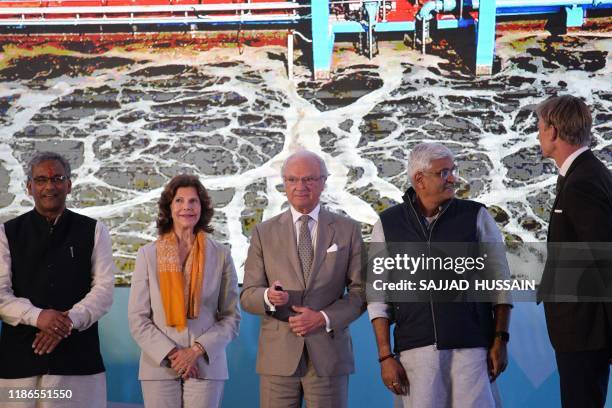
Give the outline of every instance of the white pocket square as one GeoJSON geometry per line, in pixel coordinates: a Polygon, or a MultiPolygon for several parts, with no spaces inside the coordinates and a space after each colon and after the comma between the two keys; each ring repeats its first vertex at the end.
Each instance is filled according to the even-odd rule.
{"type": "Polygon", "coordinates": [[[338,249],[338,247],[336,243],[333,244],[333,245],[328,248],[326,252],[328,253],[332,252],[336,252],[338,249]]]}
{"type": "Polygon", "coordinates": [[[563,213],[563,210],[561,209],[555,209],[554,212],[557,213],[563,213]]]}

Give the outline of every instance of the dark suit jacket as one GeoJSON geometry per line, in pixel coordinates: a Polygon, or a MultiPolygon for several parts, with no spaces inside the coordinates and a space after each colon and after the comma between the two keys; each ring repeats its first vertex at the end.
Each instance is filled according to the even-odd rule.
{"type": "Polygon", "coordinates": [[[588,150],[578,156],[571,165],[559,189],[551,212],[548,234],[549,250],[540,293],[545,302],[545,314],[551,343],[557,352],[596,350],[610,348],[612,341],[612,304],[599,301],[578,301],[554,302],[546,300],[563,300],[566,295],[579,295],[578,300],[610,298],[612,268],[611,264],[612,228],[612,175],[605,165],[588,150]]]}

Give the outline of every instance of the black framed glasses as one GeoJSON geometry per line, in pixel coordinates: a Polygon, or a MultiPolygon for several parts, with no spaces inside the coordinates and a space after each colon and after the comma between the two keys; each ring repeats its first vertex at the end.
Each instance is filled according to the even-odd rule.
{"type": "Polygon", "coordinates": [[[42,176],[38,176],[34,177],[31,179],[36,185],[41,186],[45,185],[49,182],[50,182],[55,185],[58,185],[63,183],[69,179],[69,177],[65,175],[55,175],[51,177],[42,176]]]}

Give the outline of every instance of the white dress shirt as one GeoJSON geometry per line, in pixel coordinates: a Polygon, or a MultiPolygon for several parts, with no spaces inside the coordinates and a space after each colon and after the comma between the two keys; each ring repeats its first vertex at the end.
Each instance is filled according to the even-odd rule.
{"type": "MultiPolygon", "coordinates": [[[[312,241],[313,251],[316,251],[316,242],[318,221],[320,210],[320,204],[318,204],[311,212],[307,214],[310,218],[308,222],[308,226],[312,241]]],[[[296,246],[299,246],[300,217],[305,214],[299,212],[291,205],[290,209],[294,226],[296,242],[296,246]]],[[[269,311],[277,311],[274,306],[269,300],[267,295],[269,288],[264,291],[264,299],[269,311]]],[[[322,311],[320,311],[324,318],[326,323],[326,329],[329,333],[332,330],[330,320],[326,313],[322,311]]]]}
{"type": "MultiPolygon", "coordinates": [[[[312,241],[313,251],[316,251],[316,241],[318,220],[320,209],[320,204],[318,204],[311,212],[307,214],[310,218],[308,222],[308,226],[310,233],[312,241]]],[[[300,217],[305,214],[299,212],[292,206],[290,206],[290,209],[294,226],[294,230],[296,235],[296,245],[299,246],[299,231],[301,226],[300,221],[300,217]]]]}
{"type": "Polygon", "coordinates": [[[577,157],[585,151],[589,149],[589,147],[587,146],[583,146],[574,152],[569,156],[566,159],[562,165],[559,169],[559,174],[564,177],[566,176],[567,172],[574,161],[577,157]]]}

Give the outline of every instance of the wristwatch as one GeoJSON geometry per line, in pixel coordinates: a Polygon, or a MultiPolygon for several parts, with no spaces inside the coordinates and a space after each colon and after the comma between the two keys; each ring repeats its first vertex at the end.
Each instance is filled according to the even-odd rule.
{"type": "Polygon", "coordinates": [[[506,343],[508,343],[510,338],[509,333],[506,331],[497,331],[496,333],[495,331],[494,337],[499,339],[506,343]]]}

